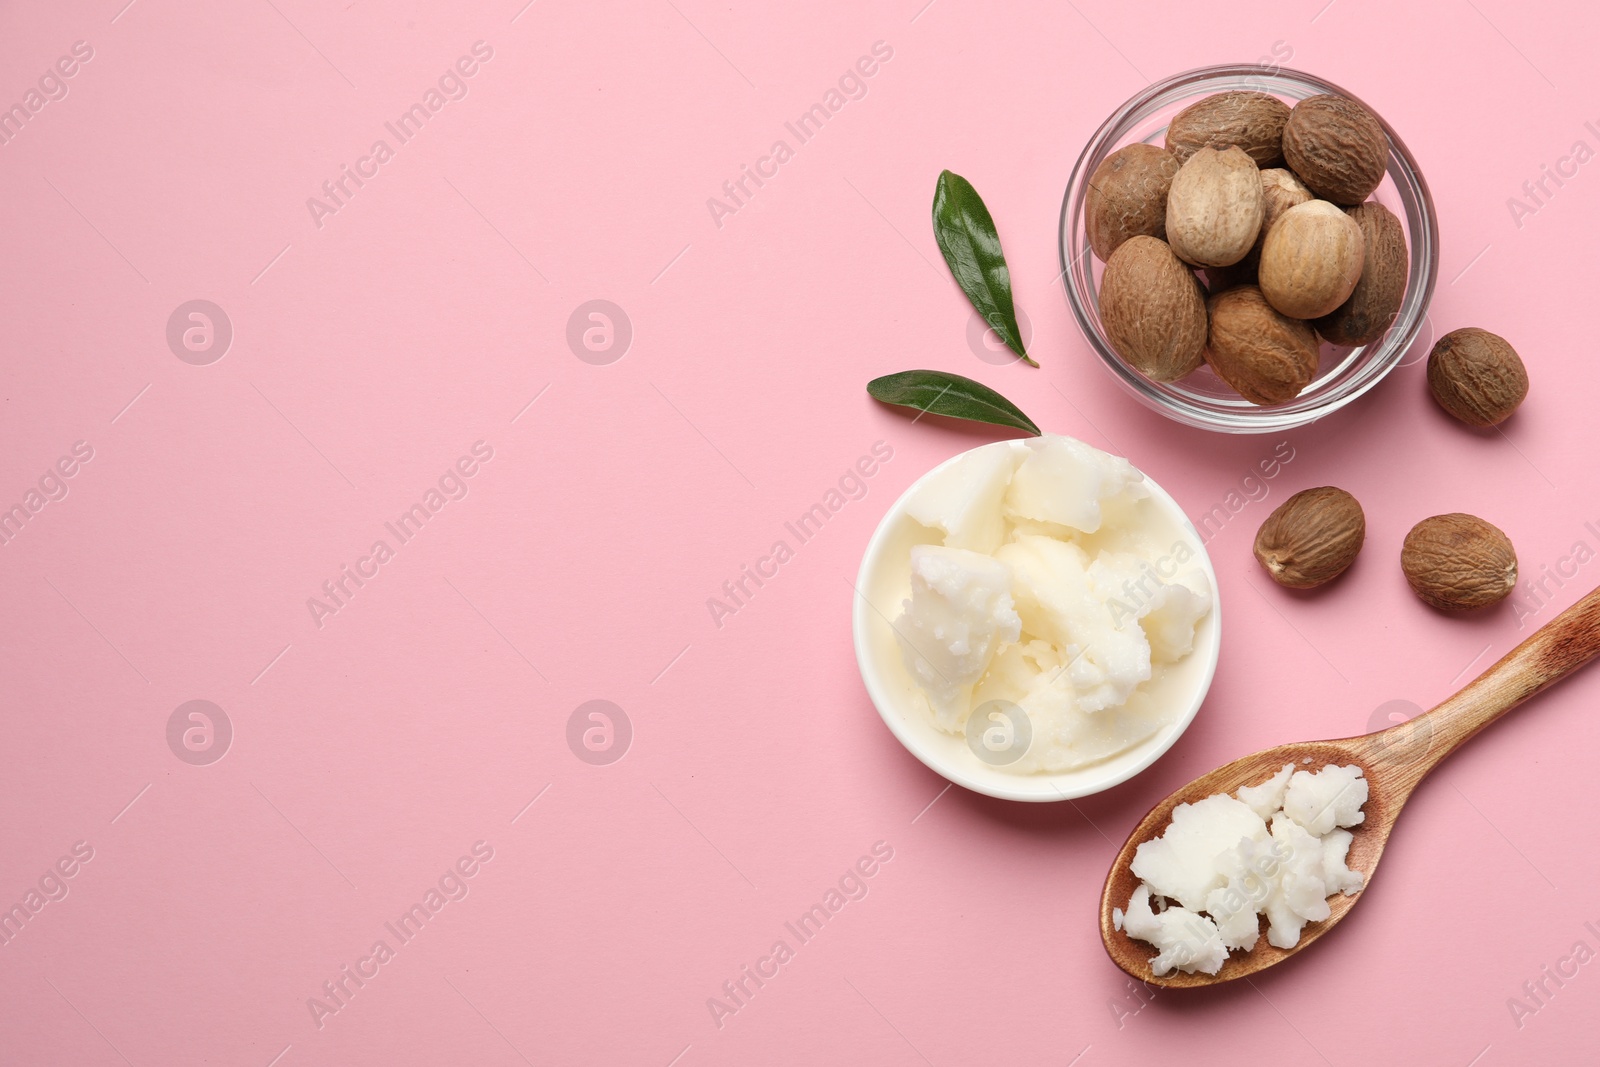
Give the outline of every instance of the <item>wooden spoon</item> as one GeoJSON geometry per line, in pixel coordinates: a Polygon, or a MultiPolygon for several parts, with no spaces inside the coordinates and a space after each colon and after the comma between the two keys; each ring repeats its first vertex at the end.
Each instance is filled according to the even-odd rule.
{"type": "Polygon", "coordinates": [[[1347,865],[1364,873],[1369,887],[1392,829],[1413,788],[1436,766],[1470,738],[1515,707],[1600,655],[1600,589],[1595,590],[1545,625],[1455,695],[1423,715],[1384,730],[1357,737],[1282,745],[1238,759],[1187,784],[1156,805],[1139,823],[1115,859],[1104,886],[1100,911],[1101,934],[1110,958],[1128,975],[1154,986],[1174,989],[1209,986],[1249,976],[1291,957],[1319,939],[1346,916],[1364,894],[1332,896],[1330,918],[1306,925],[1296,946],[1288,950],[1272,947],[1263,935],[1250,953],[1232,952],[1217,975],[1173,971],[1159,978],[1149,968],[1156,949],[1114,928],[1112,908],[1125,908],[1139,881],[1130,868],[1137,845],[1164,832],[1177,805],[1264,782],[1288,762],[1316,771],[1328,764],[1357,764],[1370,784],[1364,822],[1354,829],[1347,865]]]}

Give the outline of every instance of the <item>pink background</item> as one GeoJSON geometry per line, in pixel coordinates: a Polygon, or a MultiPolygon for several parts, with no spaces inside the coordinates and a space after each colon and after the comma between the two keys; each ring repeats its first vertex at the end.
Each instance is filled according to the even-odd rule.
{"type": "Polygon", "coordinates": [[[1436,511],[1471,510],[1504,527],[1532,578],[1600,538],[1594,454],[1593,258],[1600,185],[1595,163],[1518,221],[1506,201],[1594,131],[1596,16],[1575,4],[1335,2],[990,6],[954,0],[731,7],[694,0],[401,3],[107,1],[7,6],[0,16],[0,103],[18,101],[79,40],[94,54],[0,151],[6,222],[0,506],[11,507],[79,440],[94,454],[0,552],[5,700],[0,809],[0,905],[10,907],[80,840],[94,855],[0,952],[0,1060],[30,1064],[360,1064],[1131,1063],[1174,1052],[1204,1065],[1276,1058],[1340,1064],[1569,1062],[1589,1055],[1600,977],[1591,963],[1519,1025],[1506,1002],[1600,926],[1600,854],[1589,848],[1600,671],[1565,684],[1470,746],[1420,789],[1356,915],[1310,954],[1253,984],[1139,1004],[1101,950],[1094,909],[1112,847],[1161,794],[1225,759],[1283,741],[1363,732],[1386,701],[1432,705],[1600,579],[1600,565],[1572,565],[1547,605],[1446,620],[1412,598],[1395,563],[1409,525],[1436,511]],[[851,655],[848,584],[876,519],[916,475],[992,433],[904,418],[863,395],[868,377],[920,365],[996,384],[1045,426],[1127,454],[1198,517],[1236,488],[1279,439],[1232,439],[1179,428],[1134,405],[1095,364],[1060,294],[1054,228],[1069,168],[1097,123],[1149,80],[1203,64],[1263,59],[1316,73],[1359,92],[1405,136],[1433,187],[1445,244],[1429,334],[1476,324],[1510,337],[1531,367],[1533,395],[1502,435],[1466,432],[1431,405],[1416,358],[1350,411],[1288,436],[1297,457],[1210,541],[1229,621],[1211,699],[1175,749],[1135,782],[1074,804],[1019,806],[952,789],[899,748],[866,701],[851,655]],[[985,363],[965,341],[970,312],[940,263],[927,212],[941,167],[970,177],[995,211],[1042,370],[985,363]],[[1333,481],[1367,505],[1369,543],[1350,575],[1314,598],[1271,588],[1248,554],[1257,523],[1292,491],[1333,481]],[[894,458],[734,616],[714,625],[706,604],[880,439],[894,458]],[[306,604],[480,440],[494,451],[466,487],[319,628],[306,604]],[[481,39],[493,57],[319,229],[307,205],[481,39]],[[592,766],[567,745],[568,716],[593,698],[619,705],[634,730],[625,759],[592,766]],[[192,366],[167,345],[168,316],[194,298],[223,308],[235,335],[220,361],[192,366]],[[224,759],[195,766],[168,748],[168,717],[196,698],[221,706],[235,731],[224,759]],[[565,339],[569,316],[593,298],[624,309],[633,342],[608,366],[578,360],[565,339]],[[880,840],[894,855],[808,945],[784,930],[880,840]],[[784,130],[879,40],[894,54],[807,145],[784,130]],[[411,943],[385,930],[481,840],[494,854],[411,943]],[[782,937],[796,955],[719,1029],[706,1002],[782,937]],[[782,137],[795,155],[719,228],[705,202],[782,137]],[[399,948],[319,1029],[306,1002],[383,937],[399,948]]]}

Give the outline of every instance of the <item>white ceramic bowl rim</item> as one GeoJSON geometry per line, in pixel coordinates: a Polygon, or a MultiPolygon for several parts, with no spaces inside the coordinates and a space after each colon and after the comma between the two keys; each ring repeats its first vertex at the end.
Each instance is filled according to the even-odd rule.
{"type": "MultiPolygon", "coordinates": [[[[953,783],[988,796],[1016,801],[1049,802],[1073,799],[1110,789],[1144,771],[1172,747],[1196,717],[1214,679],[1221,648],[1221,599],[1216,573],[1202,538],[1176,501],[1147,474],[1144,480],[1152,498],[1192,537],[1198,566],[1203,570],[1212,591],[1208,649],[1197,648],[1191,655],[1207,655],[1203,675],[1188,705],[1174,721],[1128,751],[1139,753],[1139,758],[1123,766],[1126,752],[1102,762],[1053,774],[1012,774],[1001,769],[954,765],[928,749],[904,725],[890,685],[868,649],[867,626],[888,622],[865,594],[897,519],[904,514],[907,502],[928,480],[966,455],[969,449],[945,460],[914,481],[886,512],[869,541],[858,572],[852,603],[853,641],[857,662],[866,690],[881,718],[901,744],[926,766],[953,783]]],[[[1001,441],[976,447],[995,447],[1001,441]]]]}

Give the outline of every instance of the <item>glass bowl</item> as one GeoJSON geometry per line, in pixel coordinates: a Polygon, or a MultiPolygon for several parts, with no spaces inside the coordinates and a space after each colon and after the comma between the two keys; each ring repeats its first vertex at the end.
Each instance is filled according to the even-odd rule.
{"type": "Polygon", "coordinates": [[[1139,140],[1162,145],[1168,122],[1178,111],[1204,96],[1231,90],[1252,90],[1270,93],[1291,105],[1312,95],[1335,94],[1360,100],[1347,90],[1306,73],[1251,65],[1230,65],[1196,69],[1150,85],[1115,111],[1091,138],[1074,168],[1065,193],[1060,224],[1060,248],[1067,299],[1091,345],[1120,384],[1145,405],[1181,423],[1224,433],[1267,433],[1305,425],[1347,405],[1372,388],[1400,362],[1424,325],[1438,270],[1438,225],[1427,184],[1410,153],[1392,128],[1378,116],[1391,146],[1386,176],[1372,197],[1400,218],[1410,254],[1408,286],[1395,321],[1384,335],[1370,344],[1353,348],[1323,344],[1317,375],[1298,397],[1282,405],[1258,406],[1242,398],[1205,365],[1178,382],[1162,383],[1149,379],[1125,362],[1108,342],[1099,314],[1097,288],[1105,265],[1090,251],[1083,212],[1089,177],[1110,152],[1139,140]]]}

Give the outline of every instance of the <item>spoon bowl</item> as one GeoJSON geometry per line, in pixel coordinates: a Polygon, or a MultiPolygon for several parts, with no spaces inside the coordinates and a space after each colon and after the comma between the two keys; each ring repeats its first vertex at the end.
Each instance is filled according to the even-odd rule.
{"type": "Polygon", "coordinates": [[[1161,988],[1190,988],[1220,984],[1255,974],[1303,951],[1344,919],[1367,891],[1403,806],[1422,779],[1461,745],[1505,713],[1600,655],[1600,589],[1596,589],[1535,633],[1448,700],[1423,715],[1374,733],[1348,738],[1287,744],[1245,756],[1195,779],[1158,803],[1136,826],[1114,860],[1104,886],[1100,908],[1101,937],[1113,962],[1131,977],[1161,988]],[[1354,896],[1336,894],[1328,900],[1331,914],[1326,920],[1306,924],[1295,947],[1279,950],[1262,937],[1249,953],[1231,953],[1216,975],[1175,971],[1157,977],[1149,967],[1155,948],[1115,928],[1112,909],[1125,907],[1140,881],[1130,868],[1138,845],[1164,832],[1177,805],[1264,782],[1288,762],[1314,772],[1329,764],[1360,766],[1369,786],[1363,822],[1353,828],[1346,866],[1365,875],[1365,888],[1354,896]]]}
{"type": "Polygon", "coordinates": [[[1107,950],[1119,967],[1132,976],[1153,986],[1180,988],[1210,985],[1245,977],[1282,961],[1325,934],[1347,914],[1361,897],[1338,894],[1329,899],[1330,918],[1306,924],[1294,949],[1276,949],[1263,936],[1249,954],[1231,953],[1217,975],[1173,971],[1159,978],[1150,970],[1154,948],[1115,929],[1111,913],[1114,907],[1124,908],[1140,881],[1130,868],[1137,845],[1163,833],[1179,803],[1192,802],[1217,793],[1233,794],[1239,787],[1264,783],[1289,762],[1304,770],[1319,770],[1329,764],[1361,766],[1369,786],[1369,797],[1363,808],[1365,822],[1352,829],[1353,838],[1345,864],[1352,870],[1362,871],[1369,886],[1405,797],[1387,786],[1391,780],[1379,754],[1392,746],[1379,739],[1413,726],[1410,721],[1376,734],[1344,739],[1283,745],[1238,759],[1197,779],[1158,803],[1139,823],[1115,859],[1101,901],[1101,927],[1107,950]]]}

